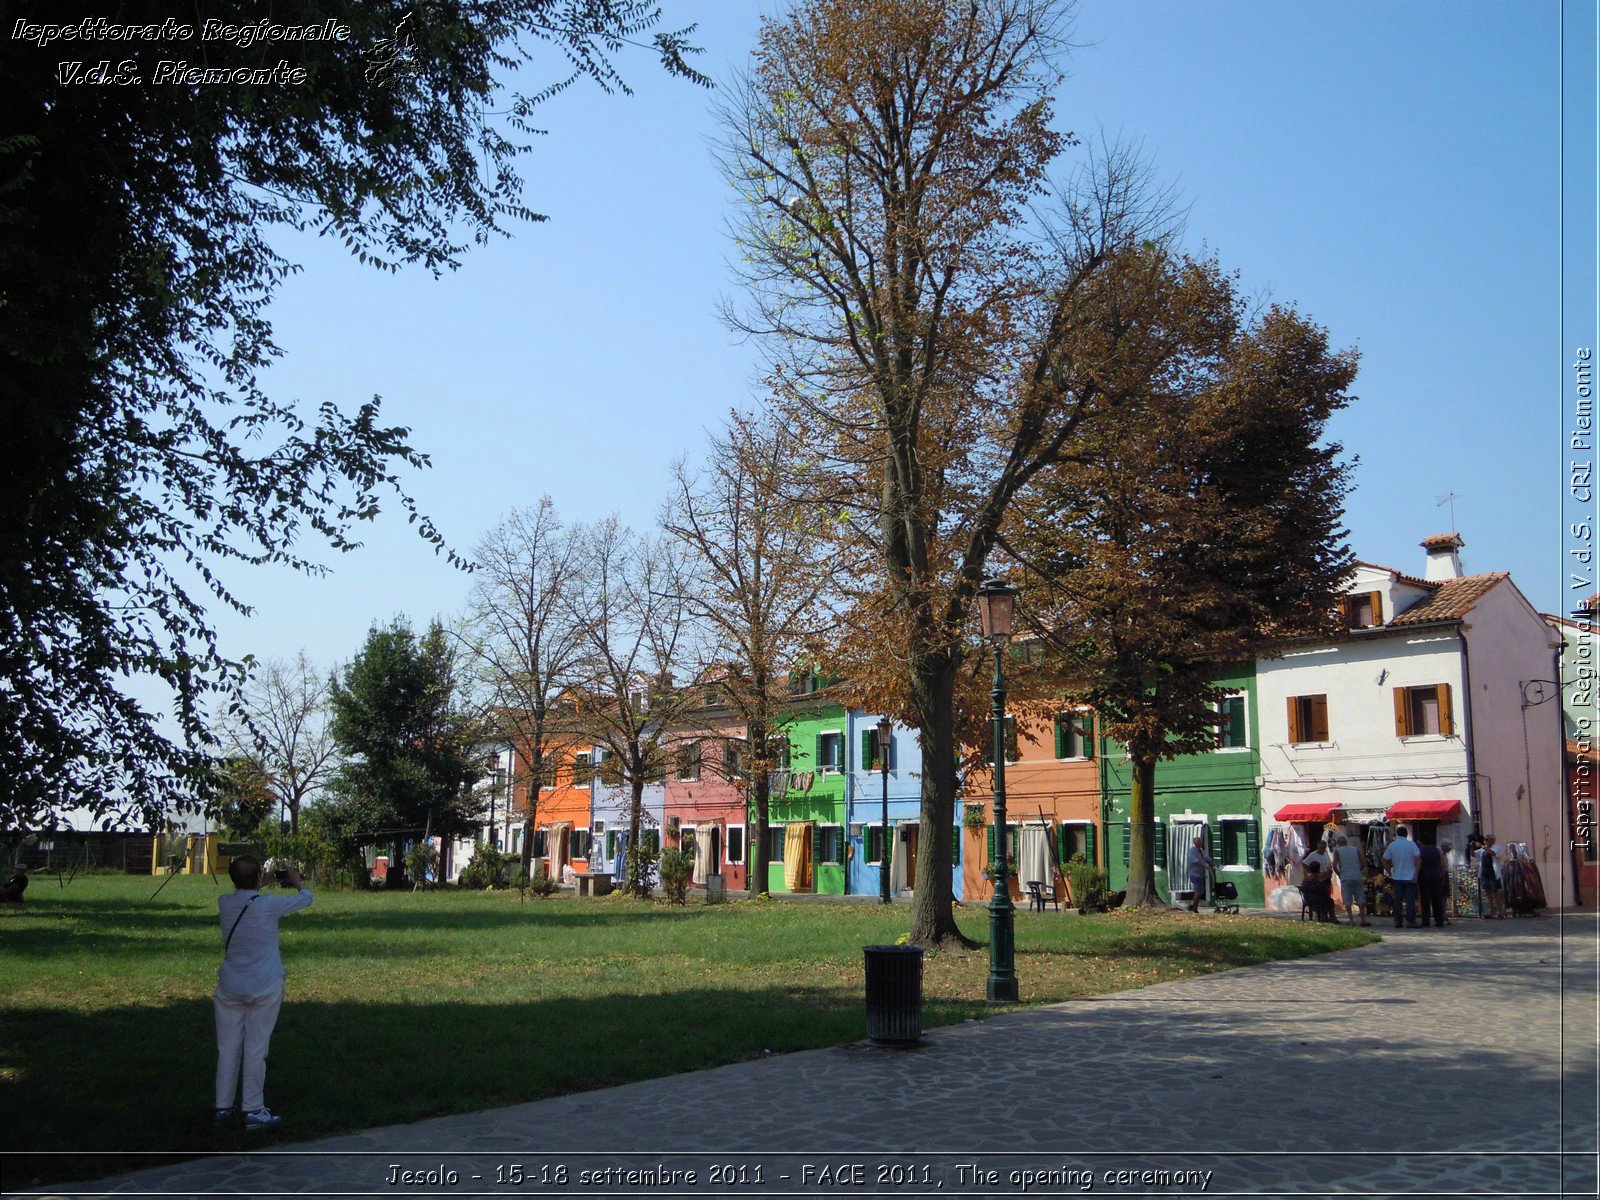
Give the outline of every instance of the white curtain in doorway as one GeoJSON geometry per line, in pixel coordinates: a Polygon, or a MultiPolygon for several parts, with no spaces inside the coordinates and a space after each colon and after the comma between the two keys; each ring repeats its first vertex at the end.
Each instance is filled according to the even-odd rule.
{"type": "Polygon", "coordinates": [[[1030,882],[1037,882],[1053,889],[1053,868],[1049,850],[1049,831],[1042,825],[1024,824],[1020,831],[1017,870],[1020,887],[1025,889],[1030,882]]]}
{"type": "MultiPolygon", "coordinates": [[[[1206,845],[1207,826],[1204,821],[1181,818],[1174,818],[1169,822],[1167,871],[1169,887],[1174,901],[1181,895],[1191,896],[1188,867],[1188,853],[1197,837],[1206,845]]],[[[1208,876],[1207,882],[1199,898],[1203,901],[1209,899],[1210,885],[1208,876]]]]}
{"type": "Polygon", "coordinates": [[[907,885],[907,860],[909,848],[905,840],[908,830],[915,828],[917,823],[913,822],[903,822],[891,827],[890,863],[890,885],[891,895],[904,891],[907,885]]]}
{"type": "Polygon", "coordinates": [[[692,882],[697,885],[704,886],[710,873],[710,841],[712,825],[696,825],[692,827],[694,849],[692,882]]]}

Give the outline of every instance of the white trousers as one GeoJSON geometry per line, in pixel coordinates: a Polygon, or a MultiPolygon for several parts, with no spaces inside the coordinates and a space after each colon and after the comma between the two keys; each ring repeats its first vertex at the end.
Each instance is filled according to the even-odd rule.
{"type": "Polygon", "coordinates": [[[264,1083],[269,1042],[283,1001],[282,987],[271,993],[259,996],[237,996],[218,989],[213,996],[218,1048],[215,1095],[215,1106],[220,1109],[233,1107],[242,1076],[242,1109],[249,1113],[264,1108],[264,1083]]]}

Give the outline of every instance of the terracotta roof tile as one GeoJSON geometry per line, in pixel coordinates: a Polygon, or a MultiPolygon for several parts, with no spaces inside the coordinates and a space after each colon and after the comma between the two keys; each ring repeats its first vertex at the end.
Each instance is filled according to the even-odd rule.
{"type": "Polygon", "coordinates": [[[1506,571],[1467,576],[1445,582],[1431,596],[1423,598],[1393,618],[1389,624],[1393,626],[1410,626],[1462,619],[1480,599],[1502,581],[1510,577],[1506,571]]]}

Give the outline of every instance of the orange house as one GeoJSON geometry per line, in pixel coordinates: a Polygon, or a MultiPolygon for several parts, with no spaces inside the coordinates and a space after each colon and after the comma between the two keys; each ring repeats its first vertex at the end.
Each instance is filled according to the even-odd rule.
{"type": "MultiPolygon", "coordinates": [[[[535,837],[532,855],[535,862],[543,860],[548,874],[559,881],[563,867],[570,865],[577,874],[588,871],[595,753],[593,745],[559,739],[545,749],[546,758],[555,761],[547,783],[540,791],[535,814],[535,837]]],[[[532,773],[527,756],[518,750],[518,768],[525,778],[532,773]]]]}
{"type": "MultiPolygon", "coordinates": [[[[1007,718],[1009,748],[1005,768],[1010,889],[1014,899],[1022,900],[1024,882],[1031,877],[1052,885],[1057,899],[1069,898],[1061,867],[1077,852],[1090,864],[1099,865],[1101,793],[1093,713],[1082,709],[1038,717],[1007,718]]],[[[985,763],[969,769],[965,777],[963,899],[982,902],[992,898],[992,883],[984,875],[993,854],[992,768],[985,763]],[[971,824],[981,812],[983,825],[971,824]]]]}

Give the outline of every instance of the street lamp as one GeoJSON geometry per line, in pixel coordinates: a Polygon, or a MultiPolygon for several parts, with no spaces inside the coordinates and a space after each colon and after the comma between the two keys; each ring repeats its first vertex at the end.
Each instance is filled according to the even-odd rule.
{"type": "Polygon", "coordinates": [[[886,904],[891,902],[889,822],[888,811],[888,790],[889,760],[892,745],[893,725],[891,720],[886,714],[878,722],[876,728],[876,742],[882,783],[881,837],[880,842],[880,902],[886,904]]]}
{"type": "Polygon", "coordinates": [[[994,649],[994,671],[992,688],[993,712],[993,806],[995,854],[993,865],[994,887],[990,905],[990,971],[987,983],[987,999],[992,1002],[1014,1002],[1020,999],[1014,965],[1014,906],[1009,894],[1004,763],[1006,758],[1003,662],[1004,651],[1012,635],[1014,611],[1018,590],[1003,579],[990,578],[977,591],[984,640],[994,649]]]}

